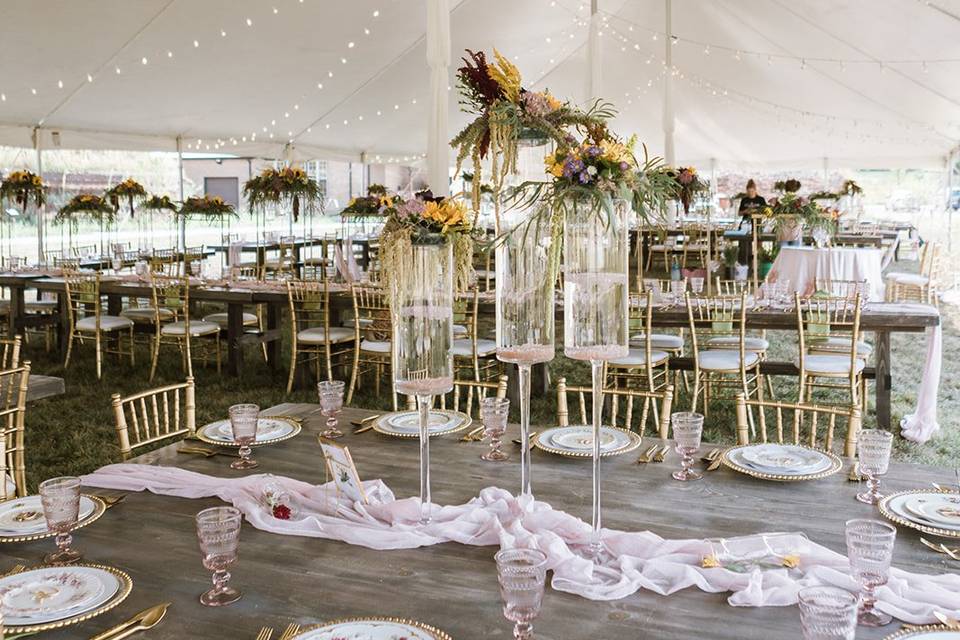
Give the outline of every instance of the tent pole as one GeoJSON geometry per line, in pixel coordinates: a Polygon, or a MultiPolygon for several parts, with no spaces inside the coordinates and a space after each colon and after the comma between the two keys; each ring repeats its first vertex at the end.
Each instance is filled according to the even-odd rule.
{"type": "MultiPolygon", "coordinates": [[[[178,162],[179,197],[182,204],[185,198],[184,183],[183,161],[182,144],[182,137],[178,135],[176,142],[178,162]]],[[[179,218],[179,247],[185,254],[186,246],[185,216],[180,215],[179,218]]]]}
{"type": "Polygon", "coordinates": [[[665,48],[665,56],[666,72],[664,83],[663,121],[664,143],[664,158],[667,165],[672,166],[676,164],[674,141],[675,119],[673,101],[673,73],[672,44],[673,37],[672,28],[672,0],[665,0],[666,29],[665,48]]]}
{"type": "Polygon", "coordinates": [[[428,0],[427,9],[426,42],[427,61],[430,71],[430,85],[431,95],[428,111],[427,156],[427,170],[428,184],[436,196],[449,196],[449,146],[448,123],[449,113],[448,70],[450,62],[450,9],[449,0],[428,0]]]}
{"type": "Polygon", "coordinates": [[[591,0],[591,15],[587,49],[589,73],[587,91],[589,101],[599,99],[601,91],[601,73],[602,53],[600,36],[601,22],[598,7],[599,0],[591,0]]]}
{"type": "MultiPolygon", "coordinates": [[[[38,264],[44,262],[44,234],[45,236],[44,222],[45,204],[41,204],[37,209],[37,230],[38,264]]],[[[42,177],[43,172],[41,144],[41,132],[40,127],[34,127],[33,139],[36,156],[37,174],[42,177]]],[[[24,213],[26,210],[28,204],[24,203],[24,213]]]]}

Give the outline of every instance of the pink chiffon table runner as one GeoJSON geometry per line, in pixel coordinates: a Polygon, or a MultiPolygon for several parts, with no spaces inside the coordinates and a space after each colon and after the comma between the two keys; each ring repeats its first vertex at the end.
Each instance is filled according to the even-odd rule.
{"type": "MultiPolygon", "coordinates": [[[[109,465],[83,477],[84,485],[118,490],[143,491],[186,498],[218,497],[240,509],[253,526],[273,533],[331,539],[375,549],[405,549],[455,541],[465,545],[539,548],[548,555],[554,589],[596,600],[622,599],[644,588],[664,596],[692,586],[713,593],[729,592],[728,602],[733,606],[786,606],[796,604],[798,590],[809,585],[830,584],[854,591],[858,588],[850,576],[847,558],[819,545],[799,533],[751,535],[724,541],[744,556],[763,556],[771,551],[768,537],[775,536],[795,561],[773,568],[737,571],[722,567],[705,567],[703,559],[717,552],[711,539],[666,540],[650,532],[632,532],[603,529],[602,536],[606,552],[597,564],[582,558],[575,550],[590,541],[591,525],[532,497],[517,497],[502,488],[488,487],[463,505],[433,506],[433,522],[421,526],[419,499],[397,499],[381,480],[364,481],[368,504],[345,502],[330,484],[315,485],[284,477],[258,474],[237,479],[218,478],[181,469],[128,463],[109,465]],[[290,494],[296,517],[289,520],[276,519],[264,501],[264,490],[277,484],[290,494]]],[[[904,621],[916,624],[935,622],[934,610],[960,617],[960,574],[921,575],[893,568],[889,584],[878,590],[879,608],[904,621]]]]}

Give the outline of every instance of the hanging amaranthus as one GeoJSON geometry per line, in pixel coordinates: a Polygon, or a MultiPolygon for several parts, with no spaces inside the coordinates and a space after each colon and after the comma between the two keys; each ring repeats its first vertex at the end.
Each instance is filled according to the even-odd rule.
{"type": "Polygon", "coordinates": [[[115,210],[119,212],[121,199],[125,200],[130,212],[130,217],[133,218],[134,214],[135,203],[146,198],[148,194],[143,186],[132,178],[128,178],[107,190],[105,196],[115,210]]]}

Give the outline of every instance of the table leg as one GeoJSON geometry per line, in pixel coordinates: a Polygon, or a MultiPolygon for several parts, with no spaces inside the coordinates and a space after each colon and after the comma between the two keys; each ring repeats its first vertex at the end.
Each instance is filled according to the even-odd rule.
{"type": "Polygon", "coordinates": [[[70,332],[70,321],[67,297],[65,292],[61,293],[59,291],[56,295],[57,298],[59,322],[57,324],[57,343],[61,359],[66,357],[70,332]]]}
{"type": "MultiPolygon", "coordinates": [[[[279,330],[280,320],[283,304],[270,303],[266,305],[266,317],[267,331],[272,333],[279,330]]],[[[276,369],[279,365],[281,350],[281,340],[278,338],[267,342],[267,356],[270,369],[276,369]]]]}
{"type": "Polygon", "coordinates": [[[9,327],[9,334],[11,337],[17,334],[23,330],[23,320],[25,316],[25,287],[17,286],[10,286],[9,327]]]}
{"type": "Polygon", "coordinates": [[[891,361],[890,332],[885,330],[878,330],[875,334],[876,338],[874,347],[876,375],[876,416],[878,428],[888,430],[891,426],[891,382],[890,365],[891,361]]]}
{"type": "Polygon", "coordinates": [[[232,375],[241,376],[243,356],[241,340],[243,333],[243,303],[231,303],[227,305],[228,322],[227,333],[228,370],[232,375]]]}

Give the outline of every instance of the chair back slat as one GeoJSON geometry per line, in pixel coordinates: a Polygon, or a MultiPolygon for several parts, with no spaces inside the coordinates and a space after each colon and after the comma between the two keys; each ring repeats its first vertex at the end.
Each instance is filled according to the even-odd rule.
{"type": "Polygon", "coordinates": [[[30,362],[24,362],[23,366],[0,371],[0,387],[3,391],[0,407],[0,501],[27,495],[25,464],[24,420],[26,408],[26,398],[30,373],[30,362]],[[12,481],[13,491],[8,486],[8,481],[12,481]]]}
{"type": "Polygon", "coordinates": [[[497,398],[505,398],[507,393],[508,377],[502,374],[496,382],[490,381],[454,380],[454,390],[449,394],[441,396],[440,401],[441,408],[446,408],[446,399],[447,395],[452,395],[452,410],[461,412],[479,419],[480,415],[480,400],[492,395],[497,398]]]}
{"type": "Polygon", "coordinates": [[[186,382],[153,389],[124,398],[117,394],[113,394],[112,401],[120,451],[124,459],[128,459],[134,450],[165,440],[194,434],[196,429],[196,418],[195,391],[193,378],[187,378],[186,382]],[[170,413],[172,404],[172,420],[170,413]]]}
{"type": "MultiPolygon", "coordinates": [[[[673,397],[673,385],[667,385],[654,392],[645,390],[608,388],[603,390],[603,401],[610,404],[609,419],[605,422],[613,426],[635,431],[643,438],[647,423],[654,414],[659,415],[659,423],[652,426],[655,434],[662,438],[668,438],[669,420],[673,397]],[[641,402],[643,406],[638,420],[633,420],[637,413],[634,406],[641,402]],[[656,403],[660,406],[658,412],[652,412],[652,403],[656,403]],[[621,423],[617,422],[616,417],[622,414],[627,418],[621,423]]],[[[566,385],[566,378],[559,378],[557,388],[557,426],[569,426],[569,412],[568,393],[575,393],[578,399],[581,424],[588,424],[587,413],[587,394],[592,398],[592,388],[566,385]]]]}
{"type": "Polygon", "coordinates": [[[762,413],[769,411],[775,412],[777,429],[775,440],[770,438],[766,428],[762,423],[757,438],[762,442],[774,441],[781,444],[797,444],[832,451],[835,445],[837,430],[845,426],[846,431],[842,448],[842,456],[850,458],[855,457],[858,435],[862,425],[861,411],[855,406],[828,406],[806,403],[766,400],[746,399],[741,392],[736,397],[737,444],[749,444],[751,440],[751,428],[748,416],[750,410],[762,413]],[[793,428],[789,438],[785,440],[783,426],[785,412],[792,416],[793,428]]]}

